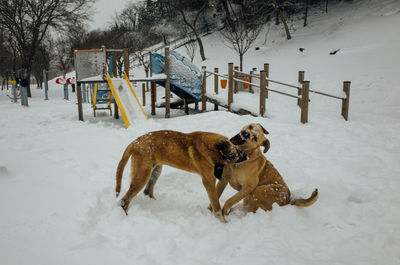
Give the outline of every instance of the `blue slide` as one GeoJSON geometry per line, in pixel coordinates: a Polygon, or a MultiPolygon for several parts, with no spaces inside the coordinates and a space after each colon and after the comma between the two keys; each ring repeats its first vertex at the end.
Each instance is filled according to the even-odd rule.
{"type": "MultiPolygon", "coordinates": [[[[181,98],[196,101],[200,101],[202,97],[201,93],[202,91],[202,74],[198,67],[194,65],[191,61],[178,53],[172,50],[170,52],[170,91],[172,92],[181,98]]],[[[165,74],[165,58],[163,55],[156,53],[151,53],[151,70],[152,74],[165,74]]],[[[157,81],[158,85],[165,86],[165,81],[157,81]]]]}

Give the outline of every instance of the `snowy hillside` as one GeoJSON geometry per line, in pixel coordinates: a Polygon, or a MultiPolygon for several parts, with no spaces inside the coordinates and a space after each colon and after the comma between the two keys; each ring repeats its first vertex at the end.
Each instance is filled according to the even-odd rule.
{"type": "MultiPolygon", "coordinates": [[[[7,91],[0,91],[0,222],[0,264],[8,265],[31,264],[175,264],[352,264],[400,264],[400,177],[400,93],[398,89],[400,66],[400,2],[395,0],[356,0],[333,9],[326,15],[315,9],[309,19],[309,27],[294,30],[292,40],[285,41],[281,27],[272,26],[264,46],[266,27],[255,45],[259,50],[251,49],[245,56],[245,71],[270,63],[270,78],[297,84],[297,71],[303,70],[313,89],[337,95],[342,94],[342,81],[351,81],[350,113],[348,123],[340,115],[340,101],[310,94],[309,123],[303,125],[299,122],[300,112],[293,99],[270,93],[266,117],[240,116],[223,111],[214,112],[210,103],[206,114],[192,112],[188,117],[180,110],[173,110],[171,119],[164,119],[164,109],[158,109],[155,117],[125,129],[122,119],[114,120],[106,111],[94,119],[91,104],[84,104],[85,122],[78,122],[75,96],[70,96],[71,101],[64,101],[62,88],[52,81],[47,102],[42,90],[33,89],[28,108],[10,102],[7,91]],[[249,122],[259,122],[270,132],[271,150],[265,155],[280,172],[295,196],[307,196],[317,187],[321,196],[312,207],[277,206],[270,212],[259,211],[255,214],[246,214],[241,204],[236,206],[227,218],[228,224],[220,223],[207,209],[209,201],[199,176],[171,168],[165,167],[155,188],[156,201],[140,193],[132,200],[129,216],[125,216],[114,196],[116,167],[126,146],[137,137],[147,132],[162,129],[170,129],[188,132],[198,130],[215,132],[231,137],[249,122]],[[329,55],[330,51],[338,49],[337,55],[329,55]]],[[[204,38],[207,61],[195,63],[200,67],[205,64],[208,70],[219,67],[221,73],[227,72],[227,62],[238,64],[238,56],[224,45],[218,33],[204,38]]],[[[220,200],[222,204],[235,192],[228,186],[220,200]]],[[[123,178],[122,194],[128,189],[128,169],[123,178]]],[[[292,93],[290,88],[270,87],[292,93]]],[[[157,98],[164,96],[160,87],[157,98]]],[[[148,104],[145,109],[149,117],[150,108],[148,104]]],[[[247,101],[243,104],[259,104],[247,101]]]]}

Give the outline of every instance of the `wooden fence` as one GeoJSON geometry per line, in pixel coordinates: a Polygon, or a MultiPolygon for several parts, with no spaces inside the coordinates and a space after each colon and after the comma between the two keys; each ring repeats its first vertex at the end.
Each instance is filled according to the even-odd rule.
{"type": "MultiPolygon", "coordinates": [[[[266,110],[265,105],[268,94],[270,92],[297,99],[297,103],[301,110],[300,117],[301,123],[308,123],[308,106],[310,101],[309,97],[309,93],[315,93],[324,96],[330,97],[335,99],[342,100],[341,114],[347,122],[348,118],[350,93],[350,81],[344,81],[343,86],[345,97],[341,97],[310,89],[310,81],[304,81],[304,71],[299,71],[298,76],[299,86],[294,85],[270,79],[269,76],[269,64],[264,64],[263,70],[259,71],[259,75],[255,74],[256,70],[255,68],[248,74],[239,71],[238,67],[234,67],[233,63],[228,63],[228,75],[220,74],[218,68],[214,68],[214,72],[207,71],[205,66],[202,69],[203,75],[202,98],[202,111],[206,111],[206,102],[209,101],[215,105],[214,109],[218,109],[218,105],[225,107],[232,112],[233,94],[239,92],[239,85],[246,85],[248,88],[250,93],[254,93],[253,87],[258,87],[260,92],[259,95],[259,115],[264,116],[266,110]],[[215,99],[206,95],[207,77],[209,76],[214,76],[214,93],[218,95],[219,78],[227,80],[228,86],[228,92],[227,105],[215,99]],[[296,95],[269,88],[269,83],[274,83],[280,85],[297,89],[298,93],[296,95]],[[259,79],[258,84],[251,81],[255,78],[259,79]]],[[[250,111],[242,110],[241,113],[251,113],[250,111]]]]}

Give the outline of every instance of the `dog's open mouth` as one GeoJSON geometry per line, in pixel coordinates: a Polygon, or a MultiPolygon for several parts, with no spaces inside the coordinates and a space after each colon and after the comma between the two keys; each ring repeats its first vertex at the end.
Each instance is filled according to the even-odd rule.
{"type": "Polygon", "coordinates": [[[242,131],[244,132],[241,132],[236,135],[229,140],[235,145],[240,145],[244,144],[247,140],[248,139],[249,139],[250,134],[246,131],[242,131]]]}

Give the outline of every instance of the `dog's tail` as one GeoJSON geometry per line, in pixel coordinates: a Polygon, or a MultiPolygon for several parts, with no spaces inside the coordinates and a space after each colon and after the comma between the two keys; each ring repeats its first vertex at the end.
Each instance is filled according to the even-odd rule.
{"type": "Polygon", "coordinates": [[[309,198],[305,199],[301,198],[294,199],[296,198],[291,199],[290,204],[293,205],[304,207],[305,207],[309,206],[313,204],[317,201],[318,197],[318,189],[315,189],[309,198]]]}
{"type": "Polygon", "coordinates": [[[129,159],[133,152],[133,145],[131,144],[129,144],[125,150],[121,159],[118,165],[116,173],[116,187],[115,189],[116,193],[116,197],[118,197],[121,189],[122,176],[123,176],[124,169],[129,159]]]}

